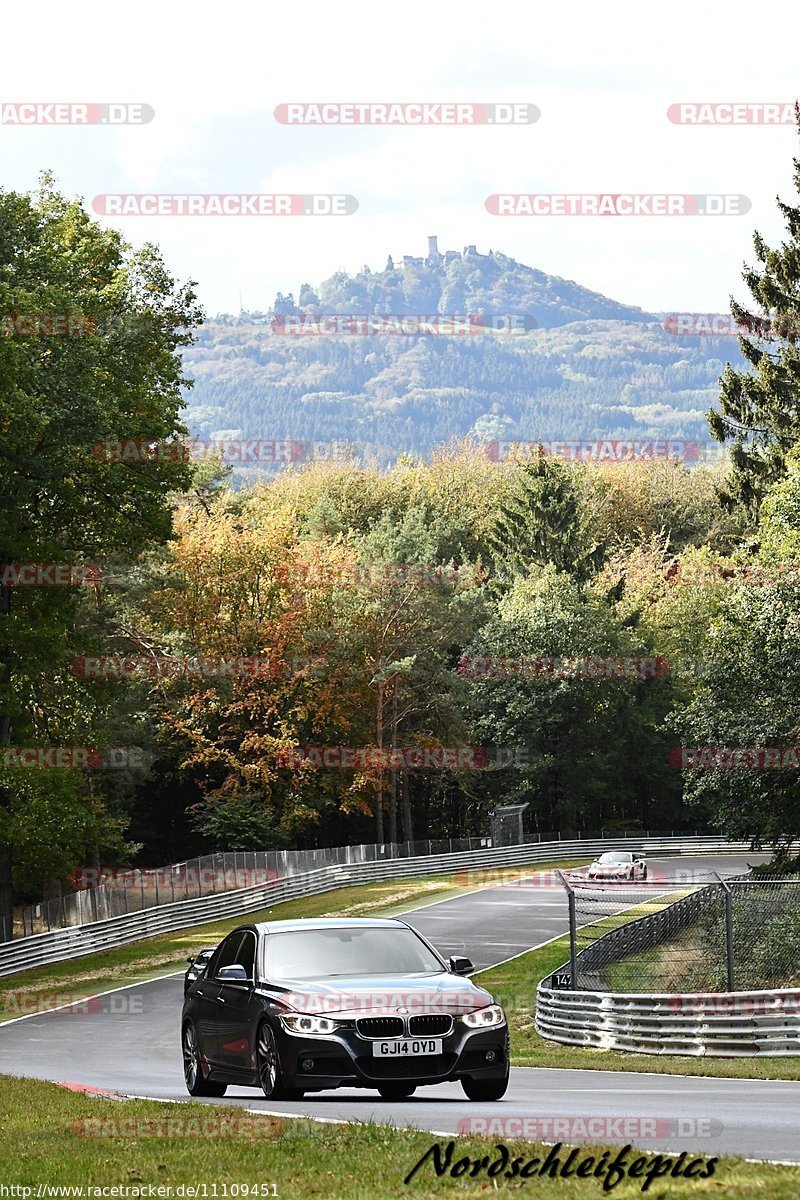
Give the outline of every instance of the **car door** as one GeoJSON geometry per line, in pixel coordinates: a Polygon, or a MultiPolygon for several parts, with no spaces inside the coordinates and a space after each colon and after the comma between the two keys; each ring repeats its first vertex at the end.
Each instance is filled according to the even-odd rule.
{"type": "Polygon", "coordinates": [[[250,1073],[255,1067],[255,1039],[258,1020],[263,1010],[263,1003],[256,995],[255,989],[257,940],[254,931],[246,930],[242,934],[234,963],[242,966],[247,973],[247,980],[231,980],[221,983],[217,1009],[217,1037],[219,1048],[219,1063],[227,1070],[250,1073]]]}
{"type": "Polygon", "coordinates": [[[220,1007],[219,1000],[222,984],[215,978],[218,972],[224,965],[232,965],[237,961],[235,956],[241,941],[241,929],[227,936],[220,944],[211,959],[202,978],[198,980],[192,991],[194,1001],[192,1013],[198,1033],[201,1052],[210,1063],[219,1065],[218,1011],[220,1007]]]}

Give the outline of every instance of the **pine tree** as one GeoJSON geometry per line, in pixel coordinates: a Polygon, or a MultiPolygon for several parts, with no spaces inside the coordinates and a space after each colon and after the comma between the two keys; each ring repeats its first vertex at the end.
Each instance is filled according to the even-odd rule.
{"type": "Polygon", "coordinates": [[[590,566],[596,549],[589,546],[583,527],[580,499],[573,480],[565,464],[547,460],[540,446],[540,455],[532,461],[518,464],[511,477],[508,492],[499,507],[498,515],[488,538],[493,557],[500,568],[524,575],[531,563],[545,564],[551,563],[558,569],[582,576],[590,566]]]}
{"type": "MultiPolygon", "coordinates": [[[[778,249],[770,249],[757,231],[753,242],[759,266],[744,268],[743,277],[755,302],[752,313],[731,299],[731,312],[738,324],[749,332],[738,341],[749,367],[738,371],[728,363],[721,380],[720,409],[712,409],[707,416],[712,434],[718,442],[731,441],[731,469],[721,492],[721,499],[728,508],[741,504],[754,511],[770,485],[784,475],[786,454],[800,439],[800,235],[800,207],[776,201],[786,221],[789,237],[778,249]]],[[[800,191],[800,158],[794,158],[794,183],[800,191]]],[[[800,106],[794,105],[800,133],[800,106]]]]}

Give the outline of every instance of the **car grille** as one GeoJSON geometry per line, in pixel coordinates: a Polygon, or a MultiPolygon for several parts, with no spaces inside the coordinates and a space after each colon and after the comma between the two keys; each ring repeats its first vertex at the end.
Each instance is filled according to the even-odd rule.
{"type": "Polygon", "coordinates": [[[409,1022],[409,1033],[413,1036],[445,1036],[451,1033],[453,1028],[453,1017],[447,1014],[425,1014],[410,1017],[409,1022]]]}
{"type": "Polygon", "coordinates": [[[360,1057],[356,1062],[365,1076],[377,1079],[402,1078],[434,1078],[445,1074],[453,1067],[457,1055],[451,1054],[438,1055],[406,1057],[400,1059],[360,1057]]]}
{"type": "Polygon", "coordinates": [[[369,1017],[356,1020],[356,1030],[362,1037],[374,1039],[403,1036],[404,1031],[404,1020],[399,1017],[369,1017]]]}

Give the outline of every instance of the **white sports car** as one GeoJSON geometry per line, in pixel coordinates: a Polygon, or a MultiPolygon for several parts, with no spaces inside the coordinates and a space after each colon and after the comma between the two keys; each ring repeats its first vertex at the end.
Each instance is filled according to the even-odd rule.
{"type": "Polygon", "coordinates": [[[613,851],[604,853],[590,865],[587,874],[587,879],[601,881],[626,881],[647,880],[647,866],[643,859],[630,852],[613,851]]]}

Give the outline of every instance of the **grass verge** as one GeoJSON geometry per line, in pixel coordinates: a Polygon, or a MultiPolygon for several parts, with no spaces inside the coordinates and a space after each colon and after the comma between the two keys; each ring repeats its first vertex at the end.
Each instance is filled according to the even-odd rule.
{"type": "MultiPolygon", "coordinates": [[[[509,1161],[539,1159],[528,1179],[487,1178],[486,1167],[473,1178],[468,1165],[457,1178],[448,1171],[437,1178],[430,1157],[406,1186],[402,1180],[437,1141],[445,1154],[449,1137],[375,1125],[326,1125],[256,1116],[234,1107],[136,1101],[108,1103],[46,1083],[4,1077],[0,1091],[0,1167],[4,1184],[33,1190],[3,1193],[27,1200],[43,1185],[67,1187],[98,1188],[127,1188],[164,1197],[190,1196],[189,1186],[206,1188],[193,1194],[198,1197],[276,1197],[280,1200],[384,1200],[411,1195],[424,1199],[459,1194],[495,1196],[500,1187],[518,1192],[527,1181],[533,1184],[531,1195],[558,1196],[559,1200],[583,1200],[611,1193],[622,1200],[641,1196],[646,1178],[625,1179],[607,1193],[600,1179],[552,1178],[532,1173],[541,1167],[551,1148],[535,1143],[497,1138],[456,1137],[451,1165],[463,1158],[498,1163],[498,1140],[509,1148],[509,1161]]],[[[654,1198],[679,1195],[747,1200],[768,1196],[772,1200],[794,1200],[800,1190],[800,1168],[720,1159],[708,1180],[678,1178],[656,1181],[646,1194],[654,1198]]],[[[591,1155],[594,1169],[603,1150],[582,1145],[572,1164],[573,1170],[591,1155]]],[[[654,1151],[628,1152],[628,1166],[640,1153],[652,1164],[654,1151]]],[[[569,1150],[556,1152],[562,1166],[569,1150]]],[[[615,1157],[617,1149],[609,1149],[607,1163],[615,1157]]]]}

